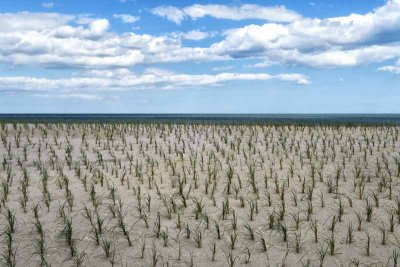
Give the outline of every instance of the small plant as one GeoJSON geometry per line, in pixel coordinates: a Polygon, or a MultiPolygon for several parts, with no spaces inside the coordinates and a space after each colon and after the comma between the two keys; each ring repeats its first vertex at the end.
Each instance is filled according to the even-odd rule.
{"type": "Polygon", "coordinates": [[[295,223],[295,227],[297,231],[299,228],[300,221],[300,217],[301,211],[297,212],[291,212],[290,214],[294,221],[295,223]]]}
{"type": "Polygon", "coordinates": [[[354,231],[353,226],[351,222],[348,223],[347,232],[346,239],[346,243],[350,244],[353,243],[354,237],[354,231]]]}
{"type": "Polygon", "coordinates": [[[250,262],[251,254],[249,247],[246,247],[244,251],[244,264],[248,264],[250,262]]]}
{"type": "Polygon", "coordinates": [[[237,230],[237,224],[238,226],[237,221],[238,220],[235,210],[232,209],[232,213],[231,226],[233,230],[237,230]]]}
{"type": "Polygon", "coordinates": [[[190,239],[191,234],[191,230],[189,225],[187,222],[185,228],[186,238],[189,239],[190,239]]]}
{"type": "Polygon", "coordinates": [[[332,218],[332,219],[329,229],[332,233],[335,231],[336,224],[338,221],[338,219],[335,214],[332,218]]]}
{"type": "Polygon", "coordinates": [[[73,223],[72,218],[65,218],[64,222],[63,223],[63,228],[60,232],[58,236],[60,238],[64,239],[64,240],[67,244],[70,250],[70,256],[73,257],[75,256],[76,249],[75,247],[75,243],[73,237],[73,223]]]}
{"type": "Polygon", "coordinates": [[[236,230],[232,230],[229,235],[228,238],[228,242],[227,242],[230,249],[233,250],[235,249],[236,241],[237,243],[238,232],[236,230]]]}
{"type": "Polygon", "coordinates": [[[102,238],[101,246],[102,248],[106,258],[110,260],[111,259],[113,258],[115,253],[116,253],[115,249],[115,245],[114,242],[106,238],[102,238]]]}
{"type": "Polygon", "coordinates": [[[287,242],[288,234],[288,229],[285,223],[281,221],[279,224],[279,226],[278,230],[284,242],[287,242]]]}
{"type": "Polygon", "coordinates": [[[164,246],[165,247],[169,246],[168,245],[168,240],[169,238],[168,231],[166,228],[166,230],[161,232],[160,235],[163,240],[164,246]]]}
{"type": "Polygon", "coordinates": [[[367,240],[366,241],[365,247],[367,256],[370,256],[371,252],[371,237],[369,233],[366,233],[367,240]]]}
{"type": "Polygon", "coordinates": [[[356,212],[355,212],[358,224],[357,229],[357,231],[361,231],[362,230],[362,226],[363,218],[364,217],[362,213],[356,212]]]}
{"type": "Polygon", "coordinates": [[[14,235],[10,228],[8,226],[2,235],[4,235],[4,240],[6,244],[6,248],[4,252],[0,255],[0,262],[2,262],[7,266],[11,267],[15,267],[17,264],[17,258],[16,256],[17,252],[17,248],[14,248],[14,235]]]}
{"type": "Polygon", "coordinates": [[[321,192],[319,196],[320,200],[321,207],[325,207],[325,200],[323,192],[321,192]]]}
{"type": "Polygon", "coordinates": [[[267,214],[268,217],[269,229],[273,229],[275,221],[275,213],[273,212],[271,212],[267,214]]]}
{"type": "Polygon", "coordinates": [[[263,252],[267,252],[267,248],[268,248],[266,241],[266,240],[261,232],[257,235],[259,236],[258,239],[259,242],[261,246],[263,252]]]}
{"type": "Polygon", "coordinates": [[[157,212],[157,215],[156,220],[154,224],[153,230],[155,234],[157,239],[159,239],[161,230],[161,221],[160,212],[157,212]]]}
{"type": "Polygon", "coordinates": [[[193,239],[194,239],[196,243],[198,248],[201,248],[202,246],[202,242],[203,238],[202,231],[199,229],[197,229],[193,231],[193,239]]]}
{"type": "Polygon", "coordinates": [[[318,221],[316,220],[311,220],[311,222],[310,227],[314,235],[314,242],[316,242],[317,244],[318,240],[318,221]]]}
{"type": "Polygon", "coordinates": [[[209,229],[210,219],[208,214],[207,213],[203,213],[201,216],[206,226],[206,229],[209,229]]]}
{"type": "Polygon", "coordinates": [[[367,222],[371,222],[372,217],[373,213],[373,207],[370,202],[368,198],[366,200],[365,212],[366,216],[366,220],[367,222]]]}
{"type": "Polygon", "coordinates": [[[379,227],[381,234],[381,243],[382,245],[386,245],[387,239],[387,231],[384,225],[380,226],[382,227],[379,227]]]}
{"type": "Polygon", "coordinates": [[[157,265],[158,260],[159,262],[160,256],[157,251],[155,244],[153,242],[151,257],[151,265],[152,267],[156,267],[157,265]]]}
{"type": "Polygon", "coordinates": [[[215,221],[214,220],[214,225],[216,233],[216,236],[219,241],[221,238],[221,232],[219,224],[215,221]]]}
{"type": "Polygon", "coordinates": [[[217,252],[216,246],[217,248],[216,243],[217,242],[213,241],[210,247],[211,255],[211,261],[215,261],[215,257],[217,252]]]}
{"type": "Polygon", "coordinates": [[[144,259],[145,252],[146,248],[146,238],[142,238],[142,240],[140,250],[141,255],[140,253],[140,259],[144,259]]]}
{"type": "Polygon", "coordinates": [[[306,208],[307,214],[307,221],[310,221],[312,213],[313,213],[313,205],[311,201],[309,200],[308,199],[306,208]]]}
{"type": "Polygon", "coordinates": [[[295,251],[298,255],[300,252],[301,247],[302,249],[303,243],[301,232],[297,232],[293,233],[294,238],[293,241],[293,242],[295,250],[295,251]]]}
{"type": "MultiPolygon", "coordinates": [[[[74,266],[78,267],[83,266],[83,264],[87,255],[86,254],[83,250],[82,252],[77,252],[75,256],[71,259],[74,265],[74,266]]],[[[46,265],[44,266],[48,266],[50,265],[46,265]]]]}
{"type": "Polygon", "coordinates": [[[7,225],[7,229],[13,233],[15,232],[16,222],[16,218],[15,213],[14,213],[9,209],[7,209],[6,215],[7,225]]]}
{"type": "Polygon", "coordinates": [[[132,245],[132,244],[129,233],[131,231],[128,229],[121,211],[119,211],[117,212],[118,222],[118,226],[121,230],[128,243],[128,246],[131,247],[132,245]]]}
{"type": "Polygon", "coordinates": [[[342,202],[340,197],[339,196],[338,211],[338,221],[340,222],[342,221],[342,217],[344,213],[344,206],[342,202]]]}
{"type": "Polygon", "coordinates": [[[374,200],[375,204],[375,207],[378,208],[379,208],[380,204],[379,199],[379,194],[377,192],[373,191],[371,195],[373,200],[374,200]]]}
{"type": "Polygon", "coordinates": [[[319,266],[322,267],[323,267],[323,263],[326,256],[328,250],[328,246],[325,246],[324,244],[317,249],[317,254],[319,258],[319,266]]]}
{"type": "Polygon", "coordinates": [[[199,217],[203,211],[204,205],[202,202],[202,199],[198,200],[200,199],[195,198],[194,200],[193,198],[193,201],[195,205],[195,220],[198,220],[199,218],[199,217]]]}
{"type": "Polygon", "coordinates": [[[247,222],[244,226],[247,232],[247,235],[250,240],[254,241],[255,237],[254,231],[252,227],[247,222]]]}
{"type": "Polygon", "coordinates": [[[226,256],[227,263],[229,267],[233,267],[237,259],[237,257],[234,257],[232,253],[232,252],[227,253],[229,254],[225,254],[225,258],[226,256]]]}
{"type": "Polygon", "coordinates": [[[389,226],[389,230],[392,234],[394,232],[395,220],[395,214],[393,210],[391,209],[389,210],[388,211],[388,216],[389,226]]]}
{"type": "Polygon", "coordinates": [[[334,237],[334,232],[332,232],[330,238],[329,237],[327,241],[329,248],[330,254],[331,256],[335,255],[336,244],[335,235],[334,237]]]}

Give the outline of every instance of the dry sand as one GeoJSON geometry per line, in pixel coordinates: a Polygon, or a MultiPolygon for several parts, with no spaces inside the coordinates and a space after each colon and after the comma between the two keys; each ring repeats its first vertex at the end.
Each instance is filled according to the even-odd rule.
{"type": "Polygon", "coordinates": [[[1,261],[6,265],[25,266],[187,266],[383,266],[395,266],[399,251],[400,196],[399,192],[400,150],[399,127],[259,126],[141,124],[111,125],[64,124],[14,125],[8,124],[1,127],[0,165],[0,234],[1,261]],[[367,219],[367,205],[372,209],[371,219],[367,219]],[[71,236],[68,240],[68,222],[72,222],[71,236]],[[34,208],[37,204],[38,218],[34,217],[34,208]],[[314,232],[312,225],[317,226],[317,241],[314,232]],[[212,249],[215,245],[216,253],[212,260],[212,249]],[[42,225],[43,233],[38,230],[37,224],[42,225]],[[15,218],[14,227],[8,222],[15,218]],[[95,244],[97,232],[99,245],[95,244]],[[362,221],[360,230],[358,216],[362,221]]]}

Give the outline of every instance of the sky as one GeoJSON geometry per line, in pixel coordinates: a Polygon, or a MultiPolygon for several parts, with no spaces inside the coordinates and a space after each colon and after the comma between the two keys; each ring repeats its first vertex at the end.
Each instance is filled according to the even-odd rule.
{"type": "Polygon", "coordinates": [[[326,0],[301,1],[297,0],[212,1],[208,0],[45,0],[1,0],[0,9],[0,113],[400,113],[400,0],[374,0],[352,1],[326,0]]]}

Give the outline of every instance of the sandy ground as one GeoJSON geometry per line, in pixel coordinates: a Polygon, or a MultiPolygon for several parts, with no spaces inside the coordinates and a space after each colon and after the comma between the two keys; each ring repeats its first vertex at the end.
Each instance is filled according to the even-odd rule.
{"type": "Polygon", "coordinates": [[[0,165],[0,238],[1,262],[7,266],[148,266],[396,266],[399,250],[400,197],[399,192],[400,150],[399,127],[319,127],[180,125],[157,124],[109,125],[64,124],[16,125],[8,124],[1,127],[0,165]]]}

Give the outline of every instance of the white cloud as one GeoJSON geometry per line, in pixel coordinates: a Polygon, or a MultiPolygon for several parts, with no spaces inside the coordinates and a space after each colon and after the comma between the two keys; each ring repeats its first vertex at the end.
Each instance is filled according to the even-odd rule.
{"type": "Polygon", "coordinates": [[[191,18],[194,19],[202,18],[206,16],[209,16],[220,19],[242,20],[249,19],[257,19],[275,22],[289,22],[297,20],[301,18],[299,14],[294,11],[286,9],[284,6],[280,6],[266,7],[253,4],[245,4],[240,6],[212,5],[202,5],[196,4],[191,6],[186,7],[182,10],[191,18]]]}
{"type": "MultiPolygon", "coordinates": [[[[205,47],[187,45],[184,40],[201,40],[212,37],[215,33],[195,29],[188,32],[172,33],[156,36],[131,32],[120,33],[113,31],[108,19],[79,15],[72,16],[53,13],[0,13],[0,64],[14,65],[24,65],[36,67],[81,68],[89,69],[110,68],[129,68],[138,64],[151,64],[180,62],[221,61],[233,61],[239,58],[256,59],[262,62],[253,67],[264,67],[270,64],[304,65],[317,68],[332,67],[349,67],[372,63],[377,63],[400,57],[400,0],[389,0],[383,6],[363,15],[353,13],[348,16],[320,19],[312,19],[294,15],[294,21],[287,22],[265,23],[261,25],[253,24],[225,31],[221,40],[205,47]]],[[[223,17],[234,19],[243,19],[253,14],[253,18],[266,14],[264,9],[257,14],[254,5],[231,6],[213,5],[195,5],[181,9],[170,7],[158,7],[153,12],[165,16],[178,23],[186,17],[195,19],[205,16],[223,17]]],[[[275,7],[283,17],[287,15],[281,7],[275,7]]]]}
{"type": "Polygon", "coordinates": [[[100,35],[103,34],[108,30],[109,26],[109,21],[106,19],[99,19],[91,22],[89,28],[90,26],[90,30],[95,34],[96,34],[100,35]]]}
{"type": "MultiPolygon", "coordinates": [[[[274,75],[263,73],[233,73],[205,74],[186,74],[173,72],[155,68],[147,68],[143,74],[132,73],[125,69],[107,70],[99,70],[84,72],[83,76],[70,78],[54,79],[19,76],[13,77],[0,77],[0,90],[43,91],[60,91],[99,90],[135,90],[145,88],[180,88],[195,87],[217,85],[230,81],[280,81],[289,82],[301,85],[305,85],[310,83],[308,77],[297,73],[285,73],[274,75]]],[[[85,97],[85,94],[72,93],[67,94],[72,97],[85,97]]]]}
{"type": "Polygon", "coordinates": [[[284,6],[279,6],[267,7],[251,4],[246,4],[239,6],[230,6],[213,4],[206,5],[195,4],[181,9],[173,6],[160,6],[152,9],[152,13],[167,19],[179,25],[185,18],[198,19],[208,16],[220,19],[240,20],[255,19],[277,22],[290,22],[302,18],[299,14],[291,10],[286,9],[284,6]]]}
{"type": "Polygon", "coordinates": [[[354,66],[374,62],[379,62],[399,56],[399,47],[398,43],[400,31],[400,0],[389,0],[385,5],[364,15],[352,14],[348,16],[323,19],[315,19],[303,18],[287,24],[267,23],[263,25],[251,25],[226,31],[224,40],[210,46],[214,54],[227,55],[233,58],[263,58],[267,61],[282,63],[307,65],[315,67],[339,67],[354,66]]]}
{"type": "Polygon", "coordinates": [[[175,72],[163,69],[157,68],[151,67],[153,68],[147,68],[144,72],[145,74],[152,75],[160,77],[165,76],[172,76],[177,74],[175,72]]]}
{"type": "Polygon", "coordinates": [[[400,66],[392,66],[388,65],[388,66],[379,67],[377,70],[379,71],[388,72],[396,74],[400,74],[400,66]]]}
{"type": "Polygon", "coordinates": [[[140,21],[140,17],[136,16],[134,16],[127,14],[114,14],[113,17],[119,19],[124,23],[134,23],[138,21],[139,19],[140,21]]]}
{"type": "MultiPolygon", "coordinates": [[[[116,67],[131,66],[144,61],[144,56],[141,50],[154,40],[151,36],[130,34],[121,35],[113,34],[108,31],[110,27],[109,21],[105,19],[97,19],[79,18],[72,16],[49,13],[24,13],[6,14],[0,14],[0,63],[10,63],[14,65],[29,65],[49,67],[116,67]],[[69,24],[73,22],[79,23],[77,27],[69,24]],[[134,47],[132,41],[134,38],[138,46],[134,47]]],[[[162,42],[158,45],[162,46],[162,42]]]]}
{"type": "Polygon", "coordinates": [[[53,3],[55,2],[43,2],[42,5],[42,7],[47,8],[53,8],[55,4],[53,3]]]}
{"type": "Polygon", "coordinates": [[[198,30],[193,30],[184,34],[184,38],[188,40],[196,40],[196,41],[205,39],[211,36],[213,36],[214,35],[207,32],[205,32],[198,30]]]}
{"type": "Polygon", "coordinates": [[[224,71],[228,70],[233,69],[236,67],[232,65],[228,65],[230,66],[226,66],[214,67],[213,66],[212,71],[216,71],[216,72],[220,71],[224,71]]]}
{"type": "Polygon", "coordinates": [[[154,36],[147,34],[136,34],[132,32],[122,33],[117,33],[110,31],[110,25],[108,19],[98,19],[85,16],[73,16],[50,13],[24,13],[0,14],[0,63],[16,65],[27,65],[39,67],[86,68],[103,68],[128,67],[143,63],[215,60],[226,59],[227,57],[214,54],[207,48],[195,47],[184,47],[181,40],[187,38],[196,39],[204,38],[211,34],[198,31],[175,35],[154,36]]]}
{"type": "Polygon", "coordinates": [[[174,39],[187,40],[198,41],[213,37],[217,34],[214,32],[207,32],[196,29],[186,32],[173,32],[167,35],[170,37],[174,39]]]}
{"type": "Polygon", "coordinates": [[[270,51],[268,57],[276,61],[278,61],[293,65],[305,65],[317,68],[353,67],[355,66],[364,65],[371,63],[377,63],[385,61],[389,59],[395,58],[400,56],[400,45],[372,45],[374,46],[363,47],[354,49],[344,50],[334,49],[309,53],[300,52],[297,50],[282,50],[270,51]]]}
{"type": "Polygon", "coordinates": [[[0,34],[8,33],[12,34],[13,33],[25,32],[36,31],[43,31],[60,27],[70,22],[74,19],[74,16],[58,14],[56,13],[38,13],[21,12],[17,13],[0,13],[0,34]]]}
{"type": "Polygon", "coordinates": [[[131,71],[130,73],[129,69],[123,68],[116,68],[118,69],[102,70],[93,70],[85,71],[84,74],[86,76],[100,77],[111,78],[121,78],[125,76],[131,75],[131,71]]]}
{"type": "Polygon", "coordinates": [[[389,72],[395,74],[400,74],[400,58],[396,63],[395,65],[388,65],[377,68],[377,71],[385,72],[389,72]]]}
{"type": "Polygon", "coordinates": [[[56,95],[50,94],[37,94],[34,96],[41,98],[48,98],[67,99],[79,99],[92,101],[99,100],[103,100],[103,97],[98,95],[88,94],[60,94],[56,95]]]}
{"type": "Polygon", "coordinates": [[[179,25],[180,25],[181,21],[184,20],[184,19],[186,15],[184,12],[177,8],[172,6],[160,6],[151,10],[152,13],[159,16],[167,19],[179,25]]]}
{"type": "Polygon", "coordinates": [[[264,61],[257,63],[256,63],[252,65],[247,65],[244,67],[249,68],[264,68],[272,66],[277,64],[277,63],[272,61],[264,60],[264,61]]]}

